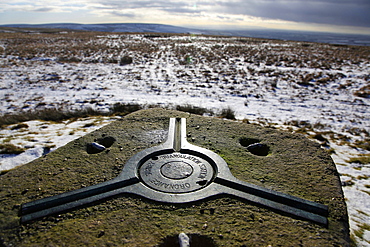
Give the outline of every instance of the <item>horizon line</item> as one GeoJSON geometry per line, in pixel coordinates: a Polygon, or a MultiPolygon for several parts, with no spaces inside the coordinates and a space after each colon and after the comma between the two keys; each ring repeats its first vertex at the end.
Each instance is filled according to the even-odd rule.
{"type": "Polygon", "coordinates": [[[209,24],[207,27],[199,25],[199,26],[190,25],[188,26],[184,26],[168,24],[157,23],[133,22],[99,23],[92,23],[60,22],[51,22],[49,23],[42,23],[32,24],[20,23],[0,24],[0,27],[9,26],[15,26],[20,25],[29,26],[52,25],[122,25],[126,24],[149,25],[158,25],[175,27],[182,28],[191,29],[195,29],[199,31],[243,31],[254,30],[277,31],[296,32],[317,33],[321,33],[342,34],[346,34],[370,36],[370,33],[364,33],[359,31],[357,32],[346,32],[322,30],[313,30],[295,29],[273,28],[262,27],[254,26],[239,26],[237,27],[233,25],[228,26],[227,24],[222,26],[218,25],[213,25],[210,29],[209,24]]]}

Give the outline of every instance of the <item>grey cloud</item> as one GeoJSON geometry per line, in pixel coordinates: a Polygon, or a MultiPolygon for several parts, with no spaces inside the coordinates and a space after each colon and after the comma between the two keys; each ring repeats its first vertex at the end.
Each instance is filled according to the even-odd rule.
{"type": "Polygon", "coordinates": [[[111,14],[116,16],[123,17],[135,18],[137,15],[132,13],[124,13],[116,11],[112,11],[111,14]]]}
{"type": "Polygon", "coordinates": [[[171,13],[185,13],[197,15],[201,12],[217,14],[217,15],[228,14],[238,14],[247,15],[269,19],[277,19],[289,21],[339,25],[344,25],[370,27],[370,0],[240,0],[232,2],[224,0],[216,0],[211,2],[207,1],[179,1],[173,2],[166,0],[155,0],[151,1],[147,0],[131,1],[127,1],[101,0],[100,4],[104,6],[103,9],[120,10],[147,8],[152,8],[162,10],[171,13]],[[196,4],[196,8],[191,5],[196,4]]]}
{"type": "Polygon", "coordinates": [[[141,1],[119,2],[115,1],[111,1],[107,0],[109,1],[102,1],[100,4],[104,6],[103,9],[123,9],[121,10],[129,9],[152,8],[162,10],[171,13],[199,13],[200,11],[199,9],[193,8],[192,7],[191,3],[187,1],[179,2],[180,1],[172,2],[164,0],[147,1],[145,0],[141,1]]]}
{"type": "Polygon", "coordinates": [[[190,13],[194,14],[196,13],[200,13],[201,11],[200,9],[196,9],[180,7],[176,7],[178,8],[167,8],[162,10],[164,10],[171,13],[190,13]]]}
{"type": "Polygon", "coordinates": [[[100,2],[101,5],[110,7],[111,8],[117,8],[124,9],[124,8],[128,9],[147,8],[159,8],[174,7],[180,4],[176,4],[166,1],[159,0],[151,1],[132,1],[128,2],[108,1],[110,0],[104,1],[104,0],[100,2]]]}
{"type": "Polygon", "coordinates": [[[226,13],[243,14],[272,19],[278,19],[290,21],[316,23],[323,24],[344,25],[348,25],[370,27],[370,1],[366,0],[325,0],[321,1],[315,0],[278,0],[274,1],[270,0],[256,1],[250,0],[252,1],[243,1],[226,4],[223,2],[218,2],[218,11],[223,11],[226,13]]]}
{"type": "Polygon", "coordinates": [[[44,7],[40,8],[37,8],[33,10],[36,12],[50,12],[54,10],[54,8],[44,7]]]}

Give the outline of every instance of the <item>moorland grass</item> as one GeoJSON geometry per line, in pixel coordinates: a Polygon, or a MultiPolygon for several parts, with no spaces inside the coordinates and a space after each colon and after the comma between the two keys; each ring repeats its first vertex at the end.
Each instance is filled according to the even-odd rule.
{"type": "MultiPolygon", "coordinates": [[[[98,110],[88,107],[81,109],[73,109],[75,110],[60,108],[49,108],[39,109],[27,111],[23,111],[15,113],[5,114],[0,117],[0,127],[13,124],[19,124],[12,128],[20,128],[23,126],[20,123],[33,120],[39,120],[59,122],[66,120],[73,119],[96,116],[123,116],[136,111],[143,109],[149,108],[160,107],[157,105],[142,105],[134,103],[115,103],[108,108],[110,109],[104,111],[98,110]]],[[[188,112],[192,114],[201,115],[207,114],[210,115],[214,115],[213,111],[209,109],[201,107],[194,106],[187,104],[185,105],[178,105],[174,107],[174,109],[185,112],[188,112]]],[[[227,109],[223,109],[217,116],[231,119],[235,119],[234,111],[229,108],[227,109]]],[[[169,106],[164,108],[170,108],[169,106]]]]}

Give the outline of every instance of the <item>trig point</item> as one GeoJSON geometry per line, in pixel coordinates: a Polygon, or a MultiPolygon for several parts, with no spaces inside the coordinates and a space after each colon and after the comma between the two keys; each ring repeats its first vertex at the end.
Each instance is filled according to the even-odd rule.
{"type": "Polygon", "coordinates": [[[315,143],[300,135],[240,122],[198,116],[182,112],[159,109],[151,109],[136,112],[72,142],[30,163],[9,171],[0,177],[2,188],[0,195],[2,203],[0,226],[1,245],[9,246],[179,246],[179,235],[194,246],[349,246],[348,217],[337,171],[329,155],[315,143]]]}

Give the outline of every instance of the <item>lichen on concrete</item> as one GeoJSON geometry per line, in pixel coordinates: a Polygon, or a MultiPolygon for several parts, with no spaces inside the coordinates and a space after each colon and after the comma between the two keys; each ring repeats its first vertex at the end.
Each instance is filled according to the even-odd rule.
{"type": "Polygon", "coordinates": [[[9,171],[0,177],[1,190],[0,231],[1,245],[8,246],[164,246],[163,242],[170,236],[175,236],[182,232],[212,239],[217,246],[349,246],[347,211],[338,175],[334,164],[329,155],[315,143],[300,135],[240,122],[199,116],[182,112],[159,109],[151,109],[135,112],[96,131],[74,141],[30,163],[9,171]],[[324,204],[329,206],[329,226],[325,227],[307,221],[294,218],[233,197],[218,197],[185,204],[167,204],[155,202],[133,195],[121,195],[68,212],[46,217],[28,224],[20,224],[18,215],[21,204],[38,199],[110,180],[119,175],[126,161],[140,151],[165,141],[170,117],[187,117],[187,139],[191,143],[214,151],[225,160],[234,176],[241,180],[267,188],[324,204]],[[111,146],[102,152],[90,154],[86,151],[86,145],[105,137],[112,137],[116,140],[111,146]],[[263,156],[255,155],[247,150],[243,140],[250,138],[269,147],[268,155],[263,156]]]}

